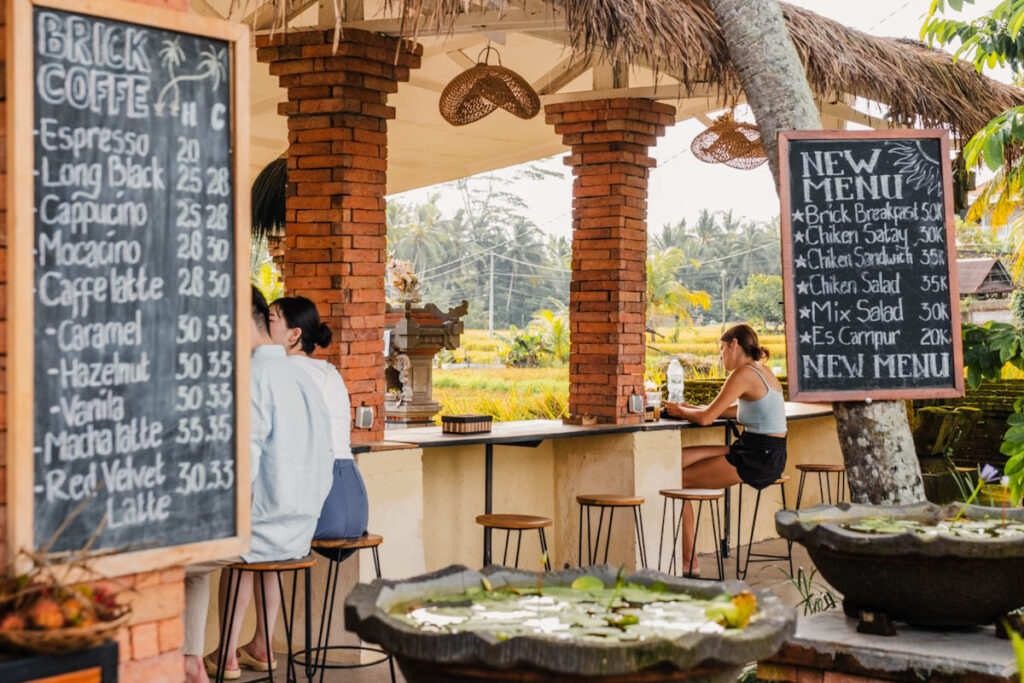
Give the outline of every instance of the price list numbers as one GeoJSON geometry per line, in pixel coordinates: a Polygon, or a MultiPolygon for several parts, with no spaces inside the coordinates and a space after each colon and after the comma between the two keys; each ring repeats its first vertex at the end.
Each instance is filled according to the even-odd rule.
{"type": "Polygon", "coordinates": [[[960,362],[958,351],[959,326],[952,292],[944,179],[949,177],[943,141],[936,135],[906,139],[894,137],[911,131],[893,131],[893,135],[874,138],[841,132],[828,139],[801,139],[794,133],[784,146],[786,180],[783,227],[783,246],[787,296],[788,374],[797,394],[816,392],[827,398],[895,397],[895,393],[956,391],[960,362]]]}
{"type": "Polygon", "coordinates": [[[182,499],[215,491],[232,491],[235,482],[233,450],[234,370],[234,321],[231,313],[197,312],[210,310],[203,301],[219,302],[218,310],[229,310],[234,292],[231,268],[234,255],[230,238],[232,225],[230,204],[232,192],[228,159],[205,160],[200,138],[186,134],[178,136],[175,157],[175,279],[182,312],[177,315],[175,335],[174,445],[182,453],[217,453],[214,457],[190,457],[178,461],[177,483],[173,491],[182,499]]]}
{"type": "Polygon", "coordinates": [[[54,551],[79,549],[102,526],[95,549],[142,543],[169,545],[234,535],[235,437],[235,256],[227,43],[88,15],[35,7],[33,11],[35,235],[33,249],[35,308],[35,543],[42,546],[78,504],[84,508],[52,547],[54,551]]]}

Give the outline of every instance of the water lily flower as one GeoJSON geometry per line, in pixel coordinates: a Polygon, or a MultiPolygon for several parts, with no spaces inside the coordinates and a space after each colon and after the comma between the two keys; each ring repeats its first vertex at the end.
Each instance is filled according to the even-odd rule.
{"type": "Polygon", "coordinates": [[[989,464],[985,464],[980,471],[979,478],[987,483],[991,483],[999,479],[1001,475],[997,469],[989,464]]]}

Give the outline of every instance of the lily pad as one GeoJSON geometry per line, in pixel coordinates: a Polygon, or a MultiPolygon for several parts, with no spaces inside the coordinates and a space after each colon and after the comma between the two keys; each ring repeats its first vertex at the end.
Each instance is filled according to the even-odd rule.
{"type": "Polygon", "coordinates": [[[573,590],[588,591],[599,591],[605,589],[605,586],[602,580],[596,577],[588,575],[584,575],[579,577],[572,582],[570,586],[573,590]]]}

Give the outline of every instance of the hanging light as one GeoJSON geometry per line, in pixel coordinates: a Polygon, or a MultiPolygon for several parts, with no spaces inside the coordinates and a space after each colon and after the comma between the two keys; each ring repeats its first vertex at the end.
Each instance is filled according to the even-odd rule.
{"type": "Polygon", "coordinates": [[[488,46],[478,56],[477,64],[455,77],[443,90],[439,103],[439,110],[444,119],[453,125],[465,125],[481,119],[500,107],[520,118],[529,119],[537,115],[540,109],[539,97],[530,84],[517,73],[501,65],[500,56],[495,48],[488,46]],[[490,65],[487,60],[491,51],[497,55],[498,65],[490,65]]]}
{"type": "Polygon", "coordinates": [[[768,161],[762,144],[759,129],[754,125],[734,121],[733,110],[728,110],[710,126],[695,137],[691,145],[691,150],[697,158],[708,163],[722,163],[731,167],[743,170],[753,169],[768,161]]]}

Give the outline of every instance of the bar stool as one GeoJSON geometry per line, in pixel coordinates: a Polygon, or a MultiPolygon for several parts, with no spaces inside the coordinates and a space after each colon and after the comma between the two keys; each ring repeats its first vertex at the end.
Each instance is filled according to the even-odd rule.
{"type": "Polygon", "coordinates": [[[586,509],[587,527],[587,564],[591,565],[595,563],[599,554],[600,539],[605,509],[609,509],[609,517],[606,535],[604,557],[603,562],[607,562],[614,511],[618,508],[632,508],[634,519],[634,526],[639,549],[642,569],[648,567],[641,506],[645,499],[639,496],[604,494],[590,494],[588,495],[579,495],[575,498],[580,506],[579,520],[578,553],[581,566],[583,557],[582,548],[584,508],[586,509]],[[595,507],[599,508],[599,520],[596,534],[592,537],[591,532],[592,526],[591,509],[595,507]]]}
{"type": "MultiPolygon", "coordinates": [[[[724,562],[720,550],[721,542],[719,532],[722,518],[719,503],[725,496],[725,489],[667,489],[658,491],[663,498],[663,512],[659,542],[658,570],[661,571],[662,548],[668,502],[672,500],[672,540],[671,557],[667,570],[670,574],[674,573],[676,566],[676,545],[683,526],[683,512],[687,501],[698,504],[694,528],[694,536],[691,548],[691,562],[685,574],[692,574],[693,561],[696,556],[696,543],[703,506],[707,502],[712,523],[718,580],[724,580],[724,562]],[[677,515],[677,502],[681,504],[677,515]]],[[[680,565],[680,573],[684,573],[680,565]]]]}
{"type": "MultiPolygon", "coordinates": [[[[294,628],[294,614],[297,583],[299,573],[303,573],[306,605],[310,603],[310,570],[316,560],[312,554],[301,559],[258,563],[238,563],[227,566],[227,592],[225,605],[231,605],[222,616],[219,643],[216,682],[220,683],[224,682],[225,668],[228,656],[227,649],[227,638],[229,629],[234,620],[239,587],[243,573],[250,572],[254,574],[254,582],[258,581],[261,601],[266,605],[266,590],[261,575],[269,573],[275,574],[282,597],[282,610],[288,650],[285,671],[285,683],[293,683],[298,681],[292,649],[292,635],[294,628]],[[282,575],[286,573],[292,574],[292,591],[290,607],[285,607],[282,575]]],[[[264,630],[267,640],[265,644],[271,662],[273,662],[273,652],[271,646],[271,624],[266,623],[266,614],[264,610],[264,630]]],[[[311,626],[307,609],[305,623],[305,642],[309,642],[311,635],[311,626]]],[[[273,664],[265,677],[253,680],[274,682],[273,664]]],[[[311,674],[307,668],[307,678],[311,674]]]]}
{"type": "Polygon", "coordinates": [[[834,504],[843,501],[846,484],[846,471],[844,465],[840,465],[817,463],[797,464],[796,467],[800,472],[798,491],[795,509],[800,509],[806,474],[811,473],[817,474],[820,494],[822,503],[834,504]],[[836,474],[836,498],[834,502],[830,478],[832,474],[836,474]]]}
{"type": "MultiPolygon", "coordinates": [[[[364,533],[360,538],[320,539],[312,541],[312,548],[328,559],[328,572],[325,584],[324,600],[316,646],[311,648],[307,639],[307,648],[297,652],[294,657],[296,662],[307,667],[308,677],[311,682],[318,668],[320,672],[320,683],[323,683],[325,673],[327,669],[350,669],[370,667],[388,662],[392,683],[396,681],[394,665],[391,655],[382,649],[363,645],[355,646],[330,646],[330,636],[339,575],[342,562],[339,558],[344,551],[370,549],[372,554],[376,578],[381,579],[380,564],[378,550],[383,540],[379,535],[364,533]],[[327,664],[327,655],[329,651],[343,651],[370,652],[383,656],[370,662],[352,664],[327,664]],[[312,662],[307,661],[310,654],[314,657],[312,662]]],[[[307,614],[310,606],[307,599],[307,614]]]]}
{"type": "Polygon", "coordinates": [[[507,566],[510,536],[513,531],[518,532],[514,567],[518,568],[522,534],[524,530],[537,530],[539,534],[540,547],[544,561],[545,571],[550,571],[551,567],[544,529],[553,525],[553,521],[549,518],[538,516],[515,514],[484,514],[476,517],[476,522],[484,528],[506,530],[506,538],[503,556],[502,565],[507,566]]]}
{"type": "MultiPolygon", "coordinates": [[[[742,532],[738,530],[736,565],[736,577],[741,580],[745,579],[750,562],[768,562],[776,560],[788,560],[791,577],[793,575],[792,554],[792,542],[787,540],[787,553],[783,555],[777,555],[765,553],[756,553],[752,551],[753,537],[756,525],[762,490],[756,490],[755,504],[748,541],[748,553],[741,572],[740,565],[740,560],[742,553],[742,532]]],[[[772,484],[779,486],[783,511],[787,508],[784,484],[791,480],[789,476],[782,475],[772,484]]],[[[740,482],[738,489],[738,499],[737,522],[738,528],[742,523],[743,489],[747,484],[740,482]]]]}

